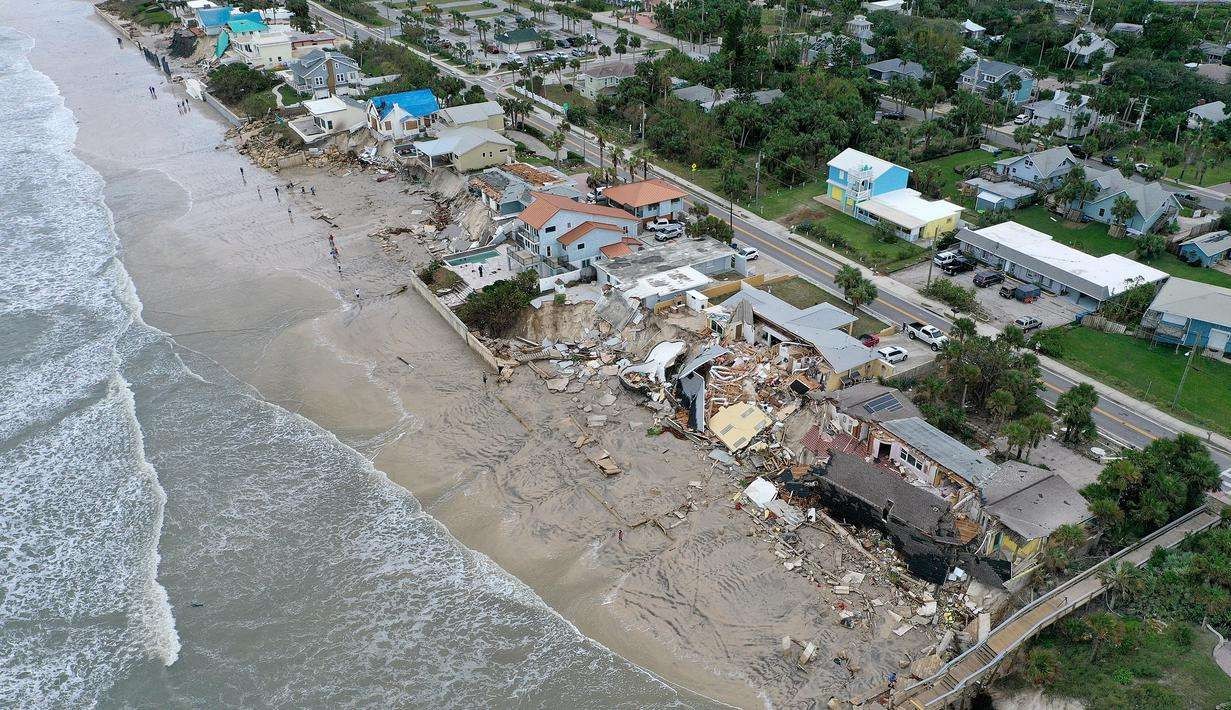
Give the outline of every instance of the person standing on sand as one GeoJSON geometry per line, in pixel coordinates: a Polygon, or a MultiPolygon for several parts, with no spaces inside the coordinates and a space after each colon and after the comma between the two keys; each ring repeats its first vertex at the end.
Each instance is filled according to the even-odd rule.
{"type": "Polygon", "coordinates": [[[484,387],[486,388],[488,384],[487,374],[484,372],[482,375],[482,382],[484,387]]]}
{"type": "Polygon", "coordinates": [[[241,178],[244,182],[246,185],[246,177],[245,170],[243,166],[242,165],[239,169],[239,170],[241,174],[241,178]]]}
{"type": "Polygon", "coordinates": [[[314,186],[311,186],[310,189],[310,194],[313,196],[315,196],[315,190],[314,186]]]}
{"type": "Polygon", "coordinates": [[[275,190],[275,195],[279,202],[280,202],[280,193],[279,188],[275,185],[274,192],[275,190]]]}
{"type": "Polygon", "coordinates": [[[287,211],[288,215],[288,219],[293,222],[293,217],[291,208],[288,205],[287,211]]]}
{"type": "Polygon", "coordinates": [[[116,38],[117,44],[117,46],[122,46],[122,38],[117,36],[116,38]]]}
{"type": "Polygon", "coordinates": [[[260,201],[263,201],[263,197],[259,185],[257,188],[258,197],[260,201]]]}
{"type": "Polygon", "coordinates": [[[360,289],[356,288],[354,292],[354,294],[356,301],[360,301],[361,300],[360,289]]]}

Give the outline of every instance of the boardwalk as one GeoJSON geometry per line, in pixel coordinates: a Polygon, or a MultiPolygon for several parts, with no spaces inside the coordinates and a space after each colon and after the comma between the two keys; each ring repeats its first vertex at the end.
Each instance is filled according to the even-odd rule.
{"type": "Polygon", "coordinates": [[[1218,513],[1202,508],[1190,513],[1061,585],[1014,614],[994,629],[987,639],[956,657],[932,676],[906,688],[892,700],[892,708],[940,708],[957,701],[963,689],[987,676],[1008,654],[1045,628],[1101,594],[1105,589],[1097,574],[1099,569],[1122,560],[1139,566],[1145,563],[1156,548],[1169,548],[1178,545],[1187,535],[1210,528],[1220,521],[1218,513]]]}

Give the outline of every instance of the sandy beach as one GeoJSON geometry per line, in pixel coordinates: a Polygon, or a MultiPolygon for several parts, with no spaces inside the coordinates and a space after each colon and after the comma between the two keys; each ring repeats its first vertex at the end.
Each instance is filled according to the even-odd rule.
{"type": "Polygon", "coordinates": [[[106,63],[106,53],[117,51],[107,26],[94,18],[99,30],[85,44],[94,61],[42,66],[61,86],[79,122],[78,154],[104,176],[125,263],[145,304],[144,320],[174,336],[181,358],[203,377],[242,382],[263,398],[324,426],[414,495],[454,536],[530,585],[545,601],[588,636],[681,687],[738,707],[805,707],[873,684],[899,667],[899,658],[922,643],[916,633],[871,647],[865,634],[835,625],[830,600],[802,576],[785,572],[771,545],[758,537],[745,512],[734,510],[731,479],[688,441],[645,433],[652,413],[637,407],[612,377],[577,394],[550,395],[532,372],[519,367],[510,384],[484,384],[482,363],[415,292],[402,290],[414,265],[427,260],[427,251],[408,234],[389,243],[368,237],[382,228],[410,226],[426,219],[432,209],[425,188],[396,180],[377,182],[371,170],[295,168],[273,175],[257,168],[223,139],[227,126],[202,103],[185,116],[174,108],[182,93],[153,73],[122,75],[106,63]],[[610,425],[593,432],[626,472],[606,479],[573,448],[567,419],[583,420],[586,405],[610,416],[610,425]],[[802,671],[777,651],[782,635],[817,641],[822,661],[802,671]],[[696,507],[669,535],[649,524],[627,529],[627,521],[666,514],[691,498],[696,507]],[[855,677],[828,659],[843,653],[860,660],[855,677]],[[146,92],[141,82],[157,83],[159,100],[132,98],[146,92]],[[328,251],[331,232],[341,253],[336,263],[328,251]],[[118,105],[112,86],[118,81],[128,84],[118,105]],[[606,408],[597,401],[610,391],[617,401],[606,408]],[[322,209],[337,227],[311,217],[322,209]],[[94,76],[72,76],[90,65],[94,76]]]}

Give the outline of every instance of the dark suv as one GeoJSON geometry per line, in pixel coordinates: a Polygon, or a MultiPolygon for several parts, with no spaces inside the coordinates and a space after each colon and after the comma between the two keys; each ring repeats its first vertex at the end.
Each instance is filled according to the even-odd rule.
{"type": "Polygon", "coordinates": [[[950,275],[954,275],[970,271],[975,268],[975,263],[968,258],[959,256],[940,267],[942,271],[950,275]]]}
{"type": "Polygon", "coordinates": [[[974,277],[973,282],[976,287],[987,287],[1004,281],[1005,277],[1003,273],[999,271],[990,270],[981,272],[974,277]]]}

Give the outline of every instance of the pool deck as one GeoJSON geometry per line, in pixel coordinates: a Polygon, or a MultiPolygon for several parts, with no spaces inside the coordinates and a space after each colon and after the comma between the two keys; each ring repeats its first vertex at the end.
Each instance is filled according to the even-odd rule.
{"type": "Polygon", "coordinates": [[[504,243],[491,249],[493,256],[481,261],[457,264],[449,264],[446,257],[446,266],[462,277],[471,289],[478,290],[495,282],[509,278],[513,275],[509,268],[509,260],[507,254],[509,246],[504,243]]]}

